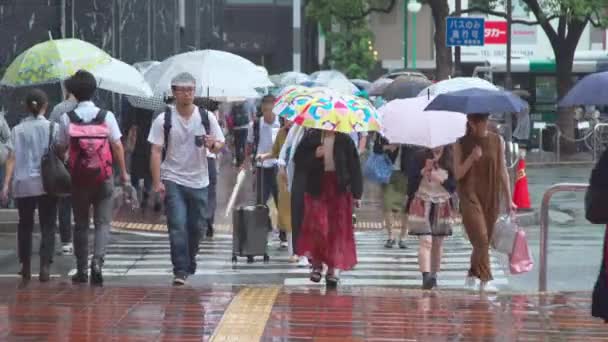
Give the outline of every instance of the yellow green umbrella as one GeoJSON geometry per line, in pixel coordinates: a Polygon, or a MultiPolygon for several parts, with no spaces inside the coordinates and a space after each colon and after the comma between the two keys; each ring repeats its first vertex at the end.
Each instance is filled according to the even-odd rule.
{"type": "Polygon", "coordinates": [[[112,60],[111,56],[92,44],[76,39],[60,39],[58,40],[51,40],[35,45],[24,52],[13,61],[6,71],[0,83],[0,85],[12,87],[17,87],[37,85],[58,82],[66,79],[81,69],[90,70],[101,65],[110,63],[112,60]]]}

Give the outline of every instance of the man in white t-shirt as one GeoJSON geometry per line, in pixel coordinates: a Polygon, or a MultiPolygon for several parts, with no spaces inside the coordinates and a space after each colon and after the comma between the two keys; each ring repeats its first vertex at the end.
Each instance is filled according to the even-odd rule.
{"type": "Polygon", "coordinates": [[[201,228],[208,210],[207,206],[209,179],[207,155],[207,149],[213,153],[218,153],[226,141],[215,116],[207,112],[200,113],[199,108],[193,104],[196,87],[196,79],[190,73],[181,73],[173,79],[171,85],[176,106],[169,109],[170,118],[165,119],[166,113],[160,114],[153,122],[148,139],[152,145],[151,154],[151,171],[154,190],[164,196],[169,234],[174,277],[173,285],[184,285],[188,276],[196,273],[196,256],[201,235],[201,228]],[[208,132],[202,118],[207,115],[209,131],[208,132]]]}

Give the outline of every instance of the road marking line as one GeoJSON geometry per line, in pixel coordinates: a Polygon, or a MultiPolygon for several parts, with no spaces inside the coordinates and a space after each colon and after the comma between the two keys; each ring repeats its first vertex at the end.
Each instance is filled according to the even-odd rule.
{"type": "Polygon", "coordinates": [[[209,341],[211,342],[234,341],[260,341],[272,309],[281,287],[274,286],[263,288],[246,288],[240,291],[232,301],[226,310],[218,326],[209,341]]]}

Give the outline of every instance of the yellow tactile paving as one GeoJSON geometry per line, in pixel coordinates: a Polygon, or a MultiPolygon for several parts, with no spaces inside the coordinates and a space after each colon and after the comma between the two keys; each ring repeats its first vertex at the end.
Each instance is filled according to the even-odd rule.
{"type": "Polygon", "coordinates": [[[280,291],[280,287],[275,287],[253,288],[249,287],[240,291],[232,301],[226,310],[218,326],[209,341],[212,342],[229,342],[227,341],[249,342],[260,341],[275,301],[280,291]]]}

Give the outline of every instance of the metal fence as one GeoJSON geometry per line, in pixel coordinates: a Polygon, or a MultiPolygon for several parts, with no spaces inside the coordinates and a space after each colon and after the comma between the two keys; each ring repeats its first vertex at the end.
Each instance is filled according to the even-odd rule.
{"type": "Polygon", "coordinates": [[[562,183],[560,184],[556,184],[549,188],[544,194],[541,205],[540,228],[540,251],[539,282],[538,291],[543,292],[547,291],[547,270],[548,264],[547,255],[549,236],[549,205],[552,198],[556,193],[565,192],[583,192],[587,190],[589,184],[569,183],[562,183]]]}

